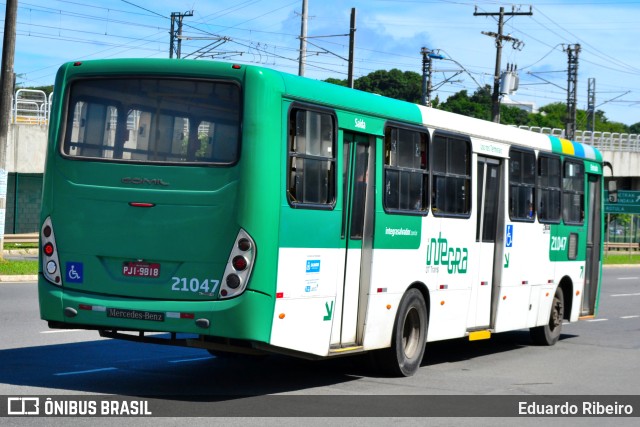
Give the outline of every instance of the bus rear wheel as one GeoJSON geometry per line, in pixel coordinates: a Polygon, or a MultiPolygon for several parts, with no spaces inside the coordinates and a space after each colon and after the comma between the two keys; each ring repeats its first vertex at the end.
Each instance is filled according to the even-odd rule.
{"type": "Polygon", "coordinates": [[[427,331],[427,308],[422,293],[416,289],[410,289],[404,296],[400,304],[394,326],[391,347],[374,353],[376,363],[381,369],[394,376],[412,376],[418,370],[424,355],[427,331]]]}
{"type": "Polygon", "coordinates": [[[555,292],[548,323],[542,326],[530,328],[530,333],[532,341],[536,344],[550,346],[555,344],[559,339],[561,332],[564,315],[564,296],[562,290],[558,287],[555,292]]]}

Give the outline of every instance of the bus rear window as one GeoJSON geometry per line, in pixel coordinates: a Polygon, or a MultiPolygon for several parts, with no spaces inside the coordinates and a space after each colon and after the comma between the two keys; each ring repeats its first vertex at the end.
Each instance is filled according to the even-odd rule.
{"type": "Polygon", "coordinates": [[[110,160],[119,162],[221,164],[231,164],[237,161],[239,151],[241,112],[240,87],[233,83],[193,80],[138,78],[79,80],[71,86],[65,135],[62,150],[64,154],[71,157],[110,160]]]}

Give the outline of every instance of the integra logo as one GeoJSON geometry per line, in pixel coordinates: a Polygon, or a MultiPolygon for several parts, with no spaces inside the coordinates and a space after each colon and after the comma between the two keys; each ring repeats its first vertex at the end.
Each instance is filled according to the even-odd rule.
{"type": "Polygon", "coordinates": [[[125,177],[121,179],[121,182],[126,184],[145,185],[169,186],[169,184],[165,182],[161,179],[153,179],[134,177],[125,177]]]}

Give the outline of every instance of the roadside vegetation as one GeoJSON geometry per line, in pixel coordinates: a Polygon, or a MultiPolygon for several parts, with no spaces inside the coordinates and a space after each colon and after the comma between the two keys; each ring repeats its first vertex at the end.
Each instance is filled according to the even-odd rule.
{"type": "MultiPolygon", "coordinates": [[[[38,271],[38,264],[37,260],[12,260],[2,259],[0,262],[0,275],[36,275],[38,271]]],[[[615,265],[636,264],[640,264],[640,254],[634,253],[605,253],[603,260],[605,265],[615,265]]]]}
{"type": "MultiPolygon", "coordinates": [[[[358,78],[354,82],[354,88],[360,90],[414,103],[420,103],[422,94],[422,76],[416,72],[393,69],[391,70],[379,70],[358,78]]],[[[476,89],[473,93],[462,90],[450,96],[443,101],[437,97],[432,100],[432,107],[439,109],[490,121],[492,117],[492,88],[489,84],[476,89]]],[[[563,129],[565,125],[566,115],[566,103],[557,102],[540,107],[538,113],[529,113],[516,107],[500,105],[501,123],[505,124],[544,127],[563,129]]],[[[630,133],[640,133],[640,122],[630,125],[610,120],[602,110],[595,110],[595,130],[603,132],[630,133]]],[[[585,129],[587,121],[588,111],[577,109],[577,117],[578,129],[585,129]]],[[[328,78],[327,82],[340,85],[347,86],[347,80],[328,78]]]]}
{"type": "Polygon", "coordinates": [[[609,252],[604,254],[603,260],[605,265],[613,265],[636,264],[640,264],[640,254],[636,253],[613,253],[609,252]]]}
{"type": "Polygon", "coordinates": [[[36,275],[38,271],[38,261],[23,260],[10,260],[2,259],[0,262],[0,275],[36,275]]]}

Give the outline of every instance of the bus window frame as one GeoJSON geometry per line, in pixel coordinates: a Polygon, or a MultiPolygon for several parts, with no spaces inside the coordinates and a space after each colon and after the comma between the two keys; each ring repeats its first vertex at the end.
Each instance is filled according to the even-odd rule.
{"type": "MultiPolygon", "coordinates": [[[[136,75],[130,74],[119,74],[99,77],[91,76],[78,76],[68,80],[65,84],[62,104],[63,108],[60,117],[60,127],[57,133],[57,151],[62,158],[73,161],[105,163],[114,163],[132,165],[165,166],[224,168],[235,167],[240,161],[242,152],[244,121],[244,94],[243,87],[238,81],[231,79],[210,79],[198,77],[180,76],[166,76],[161,78],[157,75],[151,74],[136,75]],[[216,162],[188,161],[175,162],[169,161],[155,161],[128,159],[115,159],[99,157],[86,157],[69,155],[64,151],[67,137],[69,120],[73,120],[74,113],[71,108],[72,98],[71,94],[73,86],[79,82],[101,80],[170,80],[194,82],[205,82],[213,84],[222,84],[234,86],[238,89],[238,114],[236,150],[236,155],[233,162],[216,162]]],[[[90,99],[105,100],[103,98],[87,95],[83,95],[74,99],[80,101],[90,99]]],[[[117,101],[119,114],[120,109],[124,110],[125,104],[117,101]]],[[[104,102],[95,102],[104,105],[110,105],[104,102]]],[[[132,106],[140,106],[133,102],[132,106]]],[[[202,118],[196,115],[192,117],[202,118]]],[[[117,103],[111,100],[113,104],[117,103]]]]}
{"type": "MultiPolygon", "coordinates": [[[[473,175],[473,146],[470,137],[464,134],[435,130],[430,139],[429,153],[430,161],[429,167],[430,169],[430,187],[429,191],[430,201],[430,208],[432,213],[435,217],[446,218],[470,219],[473,209],[474,184],[473,175]],[[467,196],[468,204],[466,213],[453,213],[436,210],[434,200],[435,194],[434,187],[436,182],[435,175],[447,178],[464,178],[468,181],[467,196]],[[467,148],[468,160],[466,166],[468,174],[464,175],[435,172],[434,164],[435,160],[434,149],[435,142],[438,137],[442,137],[448,139],[456,139],[465,143],[467,148]]],[[[447,149],[447,161],[450,150],[447,149]]]]}
{"type": "Polygon", "coordinates": [[[427,216],[431,209],[431,151],[431,136],[427,128],[394,121],[389,121],[384,125],[383,146],[384,148],[382,153],[383,159],[382,163],[383,167],[382,186],[383,190],[382,203],[385,213],[396,215],[427,216]],[[387,131],[392,129],[403,130],[419,133],[426,138],[424,150],[426,157],[424,169],[418,169],[399,166],[391,166],[387,163],[386,150],[387,131]],[[407,172],[415,174],[421,174],[423,179],[423,194],[422,198],[423,204],[422,209],[412,209],[390,208],[387,205],[386,192],[386,177],[389,170],[401,172],[407,172]],[[426,177],[426,185],[424,182],[426,177]]]}
{"type": "Polygon", "coordinates": [[[512,145],[509,150],[508,189],[509,187],[508,210],[510,221],[515,222],[534,223],[537,216],[537,204],[538,190],[537,186],[538,180],[538,158],[534,150],[515,145],[512,145]],[[531,217],[520,217],[512,215],[512,189],[514,185],[519,189],[524,187],[533,189],[532,201],[531,202],[533,206],[531,217]],[[533,163],[534,169],[533,180],[533,184],[529,184],[525,183],[523,178],[524,170],[522,166],[525,154],[533,155],[533,163]],[[511,172],[512,161],[514,152],[518,153],[520,157],[519,160],[521,165],[519,181],[512,181],[511,172]]]}
{"type": "Polygon", "coordinates": [[[292,102],[287,110],[286,121],[285,145],[286,159],[285,171],[286,173],[286,186],[285,190],[287,202],[291,208],[296,209],[327,210],[327,211],[334,210],[337,204],[338,192],[338,184],[337,180],[338,176],[338,157],[337,153],[338,145],[338,118],[334,109],[312,104],[297,102],[292,102]],[[295,152],[291,150],[292,138],[291,130],[292,114],[297,110],[310,111],[316,113],[329,115],[332,120],[332,130],[333,134],[332,143],[332,151],[333,157],[329,160],[332,165],[332,174],[330,175],[329,190],[331,198],[331,202],[327,203],[314,203],[294,201],[294,198],[290,191],[291,179],[291,161],[293,157],[321,160],[318,156],[295,156],[295,152]]]}
{"type": "Polygon", "coordinates": [[[563,196],[562,183],[562,176],[561,178],[563,164],[561,156],[551,153],[543,152],[545,153],[540,152],[536,161],[536,188],[537,192],[536,201],[536,213],[539,223],[546,224],[560,224],[562,220],[562,200],[563,196]],[[557,160],[559,164],[559,174],[560,172],[559,186],[557,187],[541,186],[540,162],[542,158],[557,160]],[[540,209],[539,209],[543,191],[558,191],[560,195],[559,206],[559,214],[557,218],[548,219],[540,217],[540,209]]]}
{"type": "Polygon", "coordinates": [[[582,160],[569,157],[565,157],[562,162],[561,182],[562,188],[561,216],[564,224],[575,226],[580,226],[584,224],[585,214],[585,181],[586,169],[584,163],[582,160]],[[574,221],[568,220],[565,216],[565,194],[572,195],[577,195],[581,197],[580,215],[580,221],[574,221]],[[577,165],[580,168],[581,172],[572,178],[565,178],[566,171],[569,164],[577,165]],[[579,177],[580,184],[577,189],[565,189],[565,179],[577,179],[574,177],[579,177]]]}

